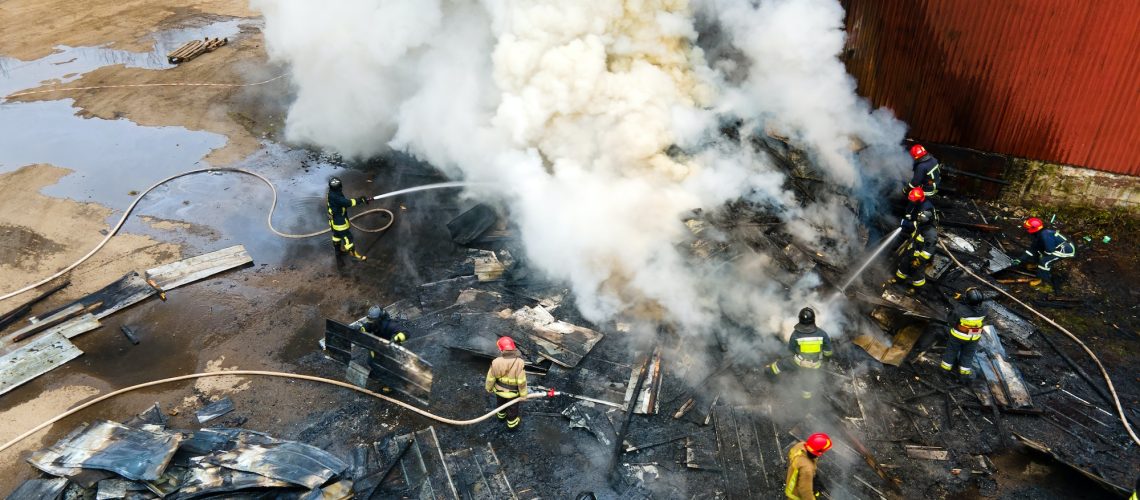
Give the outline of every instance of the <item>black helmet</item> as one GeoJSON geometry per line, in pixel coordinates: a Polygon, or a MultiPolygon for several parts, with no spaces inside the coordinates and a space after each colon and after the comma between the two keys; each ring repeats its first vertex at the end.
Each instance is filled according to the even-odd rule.
{"type": "Polygon", "coordinates": [[[370,319],[375,320],[380,319],[384,310],[377,305],[373,305],[368,309],[367,316],[370,319]]]}
{"type": "Polygon", "coordinates": [[[336,177],[331,177],[328,183],[329,188],[333,190],[340,190],[342,186],[342,183],[340,179],[336,177]]]}
{"type": "Polygon", "coordinates": [[[809,307],[806,307],[800,310],[798,318],[800,324],[809,325],[814,325],[815,321],[815,313],[813,309],[809,307]]]}
{"type": "Polygon", "coordinates": [[[965,290],[964,296],[966,303],[972,305],[976,305],[981,303],[984,299],[983,294],[976,288],[972,287],[965,290]]]}

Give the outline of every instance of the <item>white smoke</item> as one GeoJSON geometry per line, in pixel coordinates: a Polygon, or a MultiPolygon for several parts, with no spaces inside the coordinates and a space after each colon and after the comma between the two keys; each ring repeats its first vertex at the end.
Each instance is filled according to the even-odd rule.
{"type": "MultiPolygon", "coordinates": [[[[684,0],[617,2],[610,0],[340,0],[336,2],[251,1],[265,15],[267,47],[272,58],[289,64],[297,96],[288,114],[286,133],[291,140],[330,149],[350,157],[368,157],[392,148],[409,152],[457,176],[495,186],[487,194],[508,203],[532,265],[572,285],[581,313],[595,321],[648,313],[679,324],[685,332],[705,333],[717,327],[723,314],[764,334],[784,334],[788,320],[803,303],[822,303],[815,294],[820,278],[808,274],[786,289],[766,276],[779,272],[764,255],[741,258],[729,272],[694,263],[678,245],[692,238],[681,217],[695,209],[711,211],[740,198],[768,206],[784,220],[784,231],[813,248],[827,242],[844,259],[856,234],[853,213],[835,193],[846,192],[865,197],[867,176],[899,178],[907,160],[899,146],[905,129],[885,111],[874,111],[854,94],[854,83],[836,56],[843,46],[842,11],[836,0],[712,0],[692,6],[684,0]],[[826,186],[816,201],[805,205],[784,188],[787,175],[744,141],[727,141],[718,130],[725,118],[743,120],[742,133],[775,132],[810,154],[826,186]],[[694,20],[698,13],[720,29],[716,53],[734,54],[708,62],[694,20]],[[859,154],[852,150],[854,141],[865,146],[859,154]]],[[[820,311],[824,326],[839,320],[838,310],[820,311]]]]}

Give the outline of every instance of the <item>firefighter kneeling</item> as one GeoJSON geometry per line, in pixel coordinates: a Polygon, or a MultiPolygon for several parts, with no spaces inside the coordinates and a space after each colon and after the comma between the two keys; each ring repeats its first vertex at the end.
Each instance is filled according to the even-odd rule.
{"type": "MultiPolygon", "coordinates": [[[[517,349],[514,341],[509,337],[501,337],[497,342],[497,346],[501,353],[492,363],[487,375],[485,387],[486,391],[495,393],[498,407],[517,398],[525,398],[527,394],[527,384],[526,375],[524,370],[525,362],[517,349]]],[[[497,413],[498,420],[505,420],[508,430],[516,430],[521,423],[521,411],[520,404],[516,403],[497,413]]]]}
{"type": "Polygon", "coordinates": [[[785,492],[786,498],[794,500],[806,500],[816,498],[819,494],[814,485],[817,469],[817,461],[821,455],[832,447],[832,442],[827,434],[817,433],[809,436],[807,440],[793,445],[789,450],[785,492]]]}
{"type": "Polygon", "coordinates": [[[790,363],[785,360],[782,367],[780,359],[768,366],[772,376],[779,376],[783,371],[797,372],[799,385],[804,399],[809,399],[813,397],[812,391],[822,383],[819,371],[822,367],[824,357],[830,357],[832,353],[830,337],[827,332],[815,326],[815,311],[808,306],[799,311],[798,322],[788,342],[788,349],[793,355],[790,363]]]}

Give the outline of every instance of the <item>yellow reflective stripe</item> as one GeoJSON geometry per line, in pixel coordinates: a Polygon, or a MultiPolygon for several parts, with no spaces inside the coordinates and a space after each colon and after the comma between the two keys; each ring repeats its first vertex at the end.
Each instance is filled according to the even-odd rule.
{"type": "Polygon", "coordinates": [[[498,381],[502,382],[505,385],[510,385],[517,386],[525,384],[525,379],[519,379],[508,377],[499,377],[498,381]]]}
{"type": "Polygon", "coordinates": [[[917,235],[916,237],[916,241],[919,242],[925,242],[925,240],[922,235],[917,235]]]}
{"type": "Polygon", "coordinates": [[[973,334],[962,332],[952,328],[950,332],[953,336],[961,340],[968,341],[976,341],[981,338],[981,334],[973,334]]]}
{"type": "Polygon", "coordinates": [[[964,317],[960,318],[960,325],[970,328],[982,328],[983,326],[984,316],[980,317],[964,317]]]}
{"type": "Polygon", "coordinates": [[[820,352],[822,347],[823,341],[822,337],[805,337],[807,338],[798,339],[797,341],[800,352],[806,354],[815,354],[820,352]]]}
{"type": "Polygon", "coordinates": [[[346,220],[345,224],[338,225],[330,221],[330,227],[334,230],[338,231],[342,231],[350,229],[350,223],[346,220]]]}
{"type": "Polygon", "coordinates": [[[508,391],[502,391],[496,390],[494,393],[498,396],[505,398],[515,398],[519,396],[518,392],[508,391]]]}
{"type": "Polygon", "coordinates": [[[914,253],[914,257],[918,257],[924,260],[930,260],[932,256],[932,254],[926,251],[917,251],[914,253]]]}
{"type": "Polygon", "coordinates": [[[788,498],[795,500],[800,500],[798,496],[794,493],[798,479],[798,468],[792,472],[792,475],[785,488],[785,493],[788,498]]]}

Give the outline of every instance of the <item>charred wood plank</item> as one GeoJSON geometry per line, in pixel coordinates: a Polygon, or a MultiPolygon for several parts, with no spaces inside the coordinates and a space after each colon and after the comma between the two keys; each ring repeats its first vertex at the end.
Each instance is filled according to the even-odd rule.
{"type": "Polygon", "coordinates": [[[14,308],[0,317],[0,331],[20,318],[28,313],[33,306],[44,300],[57,292],[70,285],[70,280],[65,281],[45,291],[26,302],[14,308]]]}

